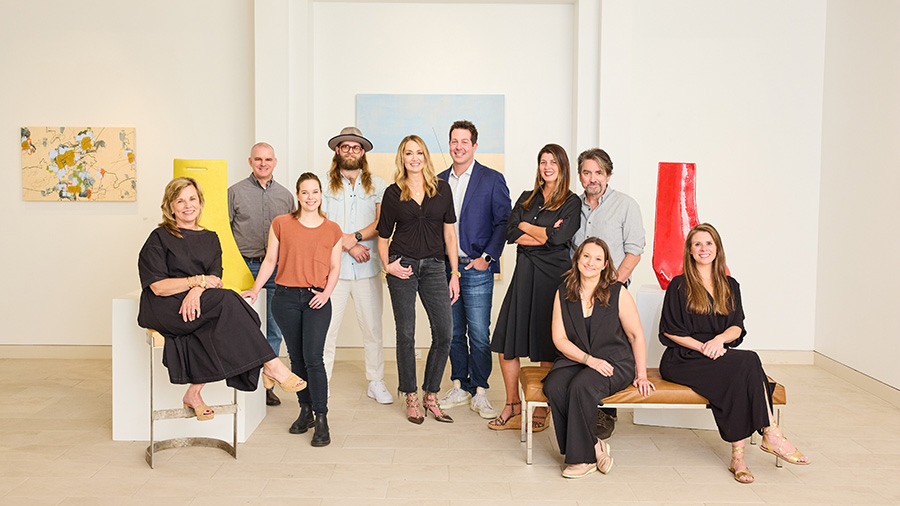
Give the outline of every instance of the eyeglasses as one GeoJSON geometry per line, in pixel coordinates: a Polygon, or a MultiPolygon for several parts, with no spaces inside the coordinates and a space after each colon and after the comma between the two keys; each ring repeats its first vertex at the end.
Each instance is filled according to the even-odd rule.
{"type": "Polygon", "coordinates": [[[352,146],[345,144],[340,146],[340,149],[342,153],[347,153],[351,152],[355,154],[358,154],[363,151],[361,146],[357,145],[352,146]]]}

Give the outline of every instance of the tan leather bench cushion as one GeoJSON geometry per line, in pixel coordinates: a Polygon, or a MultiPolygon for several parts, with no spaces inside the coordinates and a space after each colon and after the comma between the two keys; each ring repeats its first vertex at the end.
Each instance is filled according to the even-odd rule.
{"type": "MultiPolygon", "coordinates": [[[[663,380],[659,373],[659,369],[647,369],[648,379],[655,385],[656,390],[646,397],[641,396],[640,392],[633,386],[629,385],[626,389],[604,399],[603,404],[621,404],[625,403],[642,404],[708,404],[707,400],[688,387],[663,380]]],[[[542,391],[543,384],[541,380],[546,376],[550,369],[549,367],[528,366],[521,368],[520,381],[527,402],[548,402],[542,391]]],[[[776,384],[773,400],[773,404],[780,405],[786,404],[786,392],[782,385],[776,384]]]]}

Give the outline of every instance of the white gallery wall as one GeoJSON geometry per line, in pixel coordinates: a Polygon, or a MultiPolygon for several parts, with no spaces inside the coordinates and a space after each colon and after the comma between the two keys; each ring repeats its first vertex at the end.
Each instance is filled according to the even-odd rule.
{"type": "Polygon", "coordinates": [[[900,201],[897,197],[900,177],[900,2],[889,0],[854,1],[850,0],[829,0],[827,17],[819,239],[818,293],[815,349],[824,355],[900,389],[900,370],[897,366],[898,348],[894,318],[898,307],[900,235],[900,201]]]}
{"type": "Polygon", "coordinates": [[[607,149],[616,165],[610,185],[618,188],[622,179],[628,182],[628,191],[641,205],[649,243],[634,278],[638,284],[656,284],[651,262],[658,162],[695,162],[697,167],[697,199],[699,219],[714,224],[722,235],[731,273],[741,284],[748,336],[744,346],[766,350],[813,350],[814,337],[821,132],[822,74],[825,38],[825,4],[819,1],[721,1],[710,0],[652,1],[604,0],[601,50],[600,145],[607,149]]]}
{"type": "MultiPolygon", "coordinates": [[[[845,337],[858,335],[889,347],[885,314],[893,304],[890,261],[896,248],[896,204],[888,208],[889,160],[897,160],[897,3],[889,1],[731,1],[595,0],[537,3],[315,2],[308,0],[269,0],[130,3],[96,0],[74,4],[58,0],[36,4],[5,2],[0,6],[1,103],[6,142],[0,142],[4,247],[0,257],[8,267],[0,302],[5,322],[0,344],[110,344],[110,299],[137,288],[136,254],[159,217],[159,198],[175,157],[227,159],[231,183],[246,174],[246,150],[257,139],[272,140],[278,149],[277,179],[290,183],[304,170],[325,171],[330,155],[324,142],[355,119],[356,93],[497,93],[506,96],[506,173],[513,196],[532,183],[535,151],[548,141],[561,143],[573,157],[594,143],[608,149],[616,165],[613,186],[635,197],[643,210],[649,245],[634,277],[636,286],[656,283],[650,267],[657,162],[696,161],[700,220],[709,220],[722,230],[732,272],[742,283],[752,346],[757,349],[819,351],[894,385],[888,358],[872,361],[845,337]],[[18,128],[30,125],[78,125],[85,124],[137,127],[138,201],[134,203],[22,203],[18,128]],[[854,300],[834,289],[850,270],[862,271],[860,286],[876,285],[877,297],[854,300]],[[865,261],[852,254],[847,239],[863,246],[865,261]],[[844,307],[871,318],[843,316],[844,307]]],[[[515,250],[507,248],[506,268],[511,274],[515,250]]],[[[506,280],[496,286],[497,304],[506,288],[506,280]]],[[[392,343],[392,325],[385,327],[386,344],[392,343]]]]}
{"type": "Polygon", "coordinates": [[[108,0],[78,2],[44,0],[40,2],[1,2],[0,7],[0,115],[0,211],[2,215],[0,263],[5,266],[0,306],[3,318],[0,344],[48,344],[109,345],[111,341],[111,299],[139,288],[136,256],[146,237],[159,221],[162,190],[172,175],[172,158],[226,158],[233,178],[250,172],[246,161],[253,138],[252,2],[190,1],[120,2],[108,0]],[[136,127],[137,201],[129,203],[23,202],[18,128],[25,126],[89,126],[127,126],[136,127]]]}

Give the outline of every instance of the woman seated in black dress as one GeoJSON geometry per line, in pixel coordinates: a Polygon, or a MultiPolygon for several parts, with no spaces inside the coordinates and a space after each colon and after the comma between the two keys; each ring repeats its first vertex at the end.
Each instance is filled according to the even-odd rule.
{"type": "Polygon", "coordinates": [[[704,223],[693,227],[686,238],[683,256],[684,273],[673,278],[666,291],[661,317],[659,339],[667,348],[660,362],[660,375],[668,381],[688,386],[708,400],[722,438],[732,444],[732,459],[729,469],[740,483],[751,483],[754,479],[743,459],[745,440],[755,431],[761,431],[764,438],[759,448],[794,464],[805,465],[810,461],[788,441],[776,425],[771,408],[771,397],[775,385],[768,380],[758,356],[754,351],[735,349],[746,335],[739,283],[727,274],[725,255],[720,236],[712,225],[704,223]]]}
{"type": "Polygon", "coordinates": [[[544,381],[543,390],[550,404],[558,445],[568,465],[562,473],[565,478],[579,478],[598,470],[605,474],[609,472],[613,464],[608,444],[596,437],[597,407],[601,400],[633,384],[645,396],[656,388],[646,377],[646,345],[635,302],[622,283],[618,282],[615,268],[609,260],[609,249],[605,242],[595,237],[588,237],[576,250],[564,284],[559,287],[554,301],[552,321],[552,340],[562,356],[556,360],[544,381]]]}
{"type": "Polygon", "coordinates": [[[256,390],[261,366],[265,375],[279,382],[285,391],[294,392],[305,389],[306,383],[290,371],[275,355],[260,330],[260,319],[254,310],[234,291],[222,288],[222,262],[220,242],[216,233],[203,229],[198,225],[204,203],[203,192],[193,178],[175,178],[167,185],[162,202],[163,221],[151,234],[140,251],[138,265],[142,288],[138,321],[140,326],[157,330],[165,337],[163,360],[173,384],[191,384],[183,398],[184,407],[194,409],[198,420],[210,420],[215,414],[202,400],[200,392],[205,383],[226,379],[228,386],[245,391],[256,390]]]}

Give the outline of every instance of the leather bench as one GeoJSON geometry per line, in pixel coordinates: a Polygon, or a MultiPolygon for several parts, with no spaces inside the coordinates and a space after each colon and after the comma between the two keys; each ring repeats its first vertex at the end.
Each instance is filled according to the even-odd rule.
{"type": "MultiPolygon", "coordinates": [[[[603,407],[610,408],[671,409],[708,409],[708,401],[688,387],[663,380],[658,369],[647,369],[648,379],[655,385],[656,390],[646,397],[642,396],[636,387],[630,385],[625,389],[602,400],[603,407]]],[[[533,461],[533,414],[536,407],[548,407],[548,402],[542,391],[543,385],[542,380],[548,373],[551,367],[525,366],[520,369],[520,395],[524,417],[521,432],[521,441],[526,443],[526,463],[530,465],[533,461]]],[[[773,405],[776,421],[780,426],[781,410],[786,404],[786,394],[784,386],[776,383],[773,399],[773,405]]],[[[776,467],[782,467],[781,459],[776,457],[776,467]]]]}

